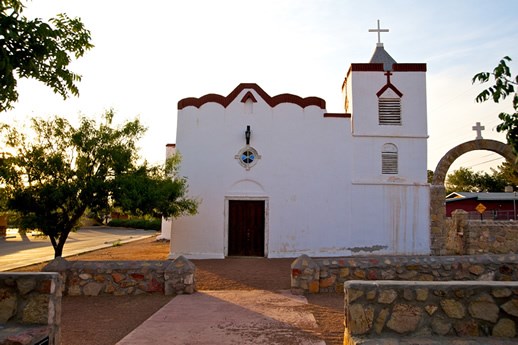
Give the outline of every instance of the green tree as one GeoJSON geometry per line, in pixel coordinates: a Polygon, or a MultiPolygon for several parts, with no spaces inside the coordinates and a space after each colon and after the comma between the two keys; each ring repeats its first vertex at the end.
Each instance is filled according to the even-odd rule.
{"type": "Polygon", "coordinates": [[[16,128],[3,125],[5,145],[10,153],[4,153],[0,161],[0,180],[5,186],[9,209],[20,212],[21,218],[21,227],[27,229],[37,229],[49,237],[54,249],[56,257],[62,256],[63,248],[70,232],[77,228],[79,219],[87,209],[96,212],[107,209],[111,205],[119,205],[125,211],[169,217],[196,213],[197,202],[186,197],[187,186],[185,178],[177,177],[173,179],[167,175],[165,168],[153,167],[137,163],[137,141],[146,130],[137,119],[116,127],[112,126],[113,112],[109,111],[104,114],[103,122],[98,124],[94,120],[82,117],[78,126],[74,127],[65,119],[57,117],[49,120],[32,119],[33,134],[29,142],[28,135],[19,132],[16,128]],[[131,197],[137,199],[130,202],[131,197]]]}
{"type": "Polygon", "coordinates": [[[480,72],[473,77],[472,82],[487,83],[492,77],[494,80],[494,84],[477,95],[476,102],[483,102],[491,99],[496,103],[504,99],[508,96],[512,97],[512,102],[514,113],[511,114],[503,112],[498,115],[502,122],[497,127],[497,132],[506,132],[506,138],[509,144],[513,147],[513,151],[518,155],[518,94],[515,88],[518,84],[518,75],[513,77],[510,69],[507,63],[511,61],[511,57],[505,56],[493,70],[492,72],[480,72]]]}
{"type": "Polygon", "coordinates": [[[81,76],[71,71],[69,67],[73,57],[78,58],[94,46],[90,42],[90,33],[84,26],[79,18],[70,18],[65,14],[59,14],[45,23],[40,19],[29,19],[22,15],[24,7],[20,0],[0,0],[0,112],[11,109],[18,98],[17,85],[17,78],[33,78],[42,82],[65,99],[71,94],[77,96],[79,92],[76,83],[81,80],[81,76]]]}
{"type": "Polygon", "coordinates": [[[427,181],[430,185],[432,183],[433,179],[434,172],[431,170],[427,170],[427,181]]]}
{"type": "Polygon", "coordinates": [[[504,192],[505,187],[509,185],[508,181],[501,177],[497,171],[492,170],[492,174],[485,172],[477,174],[477,180],[476,180],[478,187],[479,192],[504,192]]]}
{"type": "Polygon", "coordinates": [[[518,162],[514,162],[506,161],[497,167],[497,170],[491,169],[494,174],[498,174],[499,177],[506,181],[508,186],[513,186],[513,190],[517,190],[518,186],[518,162]]]}
{"type": "Polygon", "coordinates": [[[462,167],[458,169],[447,175],[446,180],[446,186],[447,194],[454,192],[479,192],[475,181],[476,177],[475,173],[471,169],[462,167]]]}
{"type": "Polygon", "coordinates": [[[150,215],[157,217],[175,217],[187,213],[191,214],[196,212],[197,204],[194,200],[183,197],[187,191],[186,179],[177,177],[176,170],[182,158],[177,154],[167,160],[165,167],[160,167],[156,166],[150,167],[145,164],[124,174],[122,174],[114,181],[113,196],[114,201],[113,206],[118,207],[125,211],[137,216],[150,215]]]}
{"type": "Polygon", "coordinates": [[[471,169],[462,167],[448,175],[446,179],[446,186],[447,194],[454,192],[503,192],[506,186],[513,185],[514,181],[510,171],[509,165],[505,163],[497,168],[499,170],[491,169],[491,174],[484,172],[473,172],[471,169]]]}

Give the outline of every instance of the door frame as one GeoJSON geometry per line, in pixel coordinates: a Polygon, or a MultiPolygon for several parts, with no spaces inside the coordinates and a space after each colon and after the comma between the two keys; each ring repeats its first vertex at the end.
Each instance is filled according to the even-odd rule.
{"type": "Polygon", "coordinates": [[[264,257],[268,259],[269,235],[269,197],[239,196],[226,196],[224,202],[224,256],[228,258],[229,236],[229,201],[264,201],[264,257]]]}

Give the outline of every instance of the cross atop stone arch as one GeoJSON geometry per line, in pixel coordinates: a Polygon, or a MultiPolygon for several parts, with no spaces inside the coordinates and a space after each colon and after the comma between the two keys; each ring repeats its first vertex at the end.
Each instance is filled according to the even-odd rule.
{"type": "Polygon", "coordinates": [[[483,139],[477,139],[460,144],[448,151],[440,160],[434,172],[433,178],[430,191],[430,205],[431,235],[432,239],[431,248],[432,254],[441,255],[444,249],[445,223],[445,217],[446,213],[444,200],[445,196],[445,181],[447,172],[454,161],[462,155],[468,152],[479,150],[488,150],[499,154],[509,161],[515,161],[516,157],[510,145],[495,140],[483,139]]]}
{"type": "Polygon", "coordinates": [[[485,128],[485,126],[481,126],[481,124],[480,122],[476,122],[476,125],[471,128],[478,133],[476,139],[483,139],[482,135],[481,134],[482,130],[486,129],[485,128]]]}

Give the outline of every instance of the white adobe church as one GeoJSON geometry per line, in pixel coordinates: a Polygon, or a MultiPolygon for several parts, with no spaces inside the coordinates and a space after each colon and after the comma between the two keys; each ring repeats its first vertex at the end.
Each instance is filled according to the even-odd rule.
{"type": "Polygon", "coordinates": [[[379,33],[387,30],[378,27],[378,45],[369,63],[351,63],[342,87],[345,113],[327,113],[324,99],[313,97],[303,98],[290,94],[271,96],[256,83],[239,84],[228,96],[209,94],[199,98],[188,98],[179,100],[176,145],[168,145],[169,155],[176,150],[183,156],[179,174],[188,178],[189,196],[201,201],[198,214],[162,222],[162,237],[171,239],[171,259],[181,255],[191,259],[224,258],[228,256],[295,257],[304,254],[315,257],[402,254],[428,254],[430,249],[429,230],[429,186],[427,182],[427,142],[426,63],[397,63],[385,50],[379,38],[379,33]]]}

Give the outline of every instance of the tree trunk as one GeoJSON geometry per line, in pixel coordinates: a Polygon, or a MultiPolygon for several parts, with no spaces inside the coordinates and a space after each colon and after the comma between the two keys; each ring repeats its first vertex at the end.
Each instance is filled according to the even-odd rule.
{"type": "Polygon", "coordinates": [[[50,240],[52,245],[54,249],[55,250],[56,250],[57,244],[56,240],[53,236],[49,235],[50,240]]]}
{"type": "Polygon", "coordinates": [[[0,218],[0,237],[4,237],[6,236],[6,232],[8,224],[8,216],[6,215],[1,215],[0,218]]]}
{"type": "Polygon", "coordinates": [[[63,249],[64,245],[65,244],[60,242],[54,249],[55,253],[55,258],[62,257],[63,249]]]}
{"type": "Polygon", "coordinates": [[[62,255],[64,246],[69,234],[72,229],[70,228],[68,229],[63,229],[59,237],[58,243],[57,244],[54,248],[55,254],[55,258],[63,256],[62,255]]]}
{"type": "Polygon", "coordinates": [[[84,213],[86,209],[86,207],[81,207],[71,218],[69,222],[65,225],[63,230],[61,231],[58,242],[56,246],[54,246],[55,256],[55,258],[60,257],[62,256],[63,252],[63,248],[68,237],[70,232],[76,225],[80,218],[84,213]]]}

